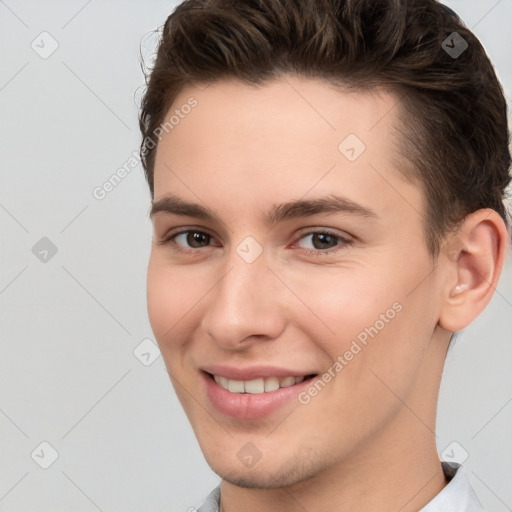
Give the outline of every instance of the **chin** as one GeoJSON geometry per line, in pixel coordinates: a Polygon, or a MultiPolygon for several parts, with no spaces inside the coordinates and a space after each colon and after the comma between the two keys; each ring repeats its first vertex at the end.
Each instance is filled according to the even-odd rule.
{"type": "Polygon", "coordinates": [[[211,469],[223,480],[231,484],[242,488],[261,489],[275,489],[289,487],[308,480],[314,477],[322,470],[315,467],[313,461],[309,460],[305,460],[301,457],[296,460],[290,461],[278,468],[264,462],[264,458],[260,461],[252,468],[241,468],[238,463],[236,468],[230,467],[230,461],[225,461],[223,464],[218,461],[207,461],[211,469]]]}

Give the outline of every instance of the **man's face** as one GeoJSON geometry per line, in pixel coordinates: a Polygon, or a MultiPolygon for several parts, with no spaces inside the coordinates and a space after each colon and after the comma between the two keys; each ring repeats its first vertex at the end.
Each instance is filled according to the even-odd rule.
{"type": "Polygon", "coordinates": [[[386,93],[343,93],[320,81],[286,77],[256,88],[233,81],[216,82],[204,89],[192,86],[182,91],[170,110],[180,110],[180,119],[159,141],[155,169],[154,241],[148,271],[148,308],[150,321],[176,391],[210,466],[225,479],[242,486],[275,487],[293,484],[386,447],[390,451],[398,435],[414,435],[432,421],[441,362],[430,357],[432,339],[440,336],[438,325],[440,276],[429,257],[423,231],[424,198],[421,190],[400,175],[393,128],[399,108],[395,97],[386,93]],[[202,209],[188,210],[168,199],[172,196],[202,209]],[[181,108],[193,97],[198,103],[193,109],[181,108]]]}

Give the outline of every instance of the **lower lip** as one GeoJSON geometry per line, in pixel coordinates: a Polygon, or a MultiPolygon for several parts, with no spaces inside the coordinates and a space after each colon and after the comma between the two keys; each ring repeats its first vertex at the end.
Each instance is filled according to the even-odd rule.
{"type": "Polygon", "coordinates": [[[233,393],[223,388],[215,382],[209,374],[201,372],[206,385],[206,393],[210,401],[219,412],[229,417],[244,420],[254,420],[264,418],[294,400],[305,387],[309,386],[311,379],[307,379],[299,383],[292,386],[280,388],[274,391],[256,394],[244,393],[233,393]]]}

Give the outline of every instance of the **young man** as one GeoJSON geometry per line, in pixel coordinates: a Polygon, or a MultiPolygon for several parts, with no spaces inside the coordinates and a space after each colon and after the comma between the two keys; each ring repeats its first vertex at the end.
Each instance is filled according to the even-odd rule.
{"type": "Polygon", "coordinates": [[[487,305],[499,280],[509,239],[503,193],[510,180],[506,104],[493,68],[479,42],[452,11],[433,0],[190,0],[181,4],[167,20],[141,109],[142,155],[152,196],[154,239],[148,272],[148,314],[171,379],[209,465],[223,480],[199,510],[232,512],[325,510],[373,512],[482,511],[462,467],[439,461],[435,440],[436,405],[445,356],[452,334],[470,324],[487,305]]]}

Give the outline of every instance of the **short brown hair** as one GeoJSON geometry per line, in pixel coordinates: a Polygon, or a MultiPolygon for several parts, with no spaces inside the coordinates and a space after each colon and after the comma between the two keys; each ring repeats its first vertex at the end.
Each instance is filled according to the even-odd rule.
{"type": "Polygon", "coordinates": [[[504,203],[511,161],[506,100],[491,63],[479,41],[452,10],[434,0],[184,0],[166,20],[155,63],[148,78],[139,118],[142,135],[141,157],[152,196],[154,195],[155,131],[162,122],[178,93],[187,85],[212,82],[224,78],[235,78],[255,86],[287,74],[320,79],[348,88],[364,90],[383,87],[395,92],[402,106],[399,153],[413,165],[408,178],[416,181],[423,187],[427,204],[424,226],[427,245],[432,255],[438,255],[442,237],[470,213],[481,208],[493,208],[509,224],[504,203]],[[457,57],[444,50],[455,45],[453,37],[468,48],[457,57]]]}

